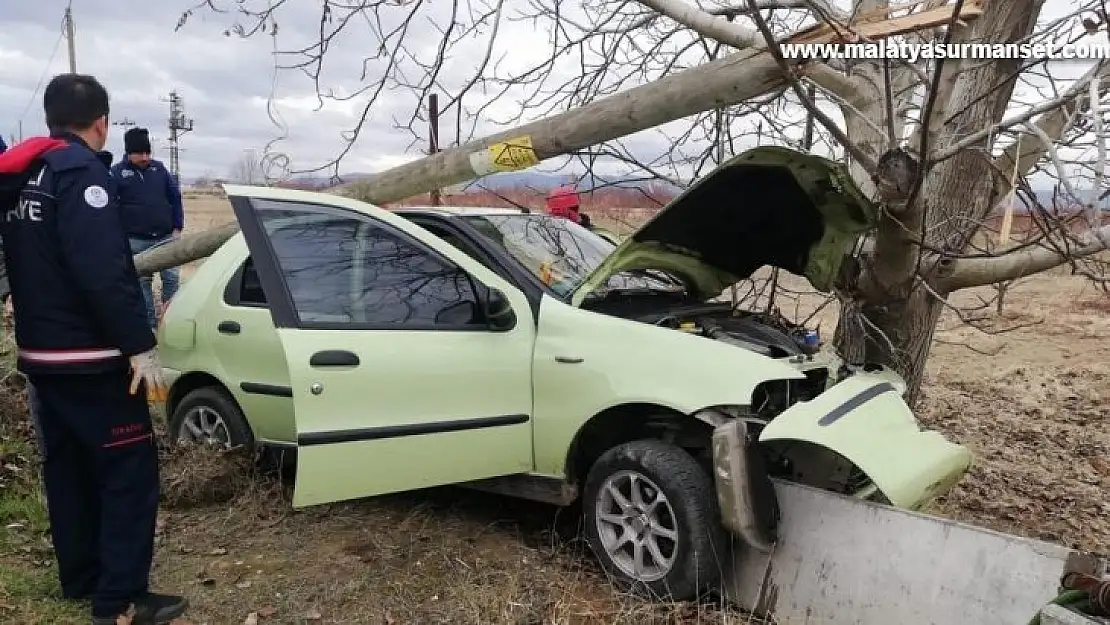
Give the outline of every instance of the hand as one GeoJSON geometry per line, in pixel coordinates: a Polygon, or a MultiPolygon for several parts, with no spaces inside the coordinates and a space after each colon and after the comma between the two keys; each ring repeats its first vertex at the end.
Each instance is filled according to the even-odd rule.
{"type": "Polygon", "coordinates": [[[145,384],[148,401],[161,402],[166,401],[168,394],[167,386],[162,365],[155,349],[151,350],[131,356],[130,361],[132,377],[130,385],[129,393],[133,395],[137,392],[141,383],[145,384]]]}

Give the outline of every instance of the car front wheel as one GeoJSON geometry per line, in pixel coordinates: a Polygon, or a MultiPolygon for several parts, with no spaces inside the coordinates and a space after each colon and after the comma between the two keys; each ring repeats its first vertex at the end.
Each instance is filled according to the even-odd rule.
{"type": "Polygon", "coordinates": [[[214,387],[202,387],[188,392],[177,405],[170,420],[170,438],[175,442],[184,440],[196,444],[214,445],[229,449],[236,447],[241,447],[249,451],[254,447],[254,436],[242,412],[228,394],[222,389],[214,387]]]}
{"type": "Polygon", "coordinates": [[[595,462],[586,479],[583,501],[587,542],[605,570],[619,586],[650,597],[674,600],[689,600],[716,584],[726,564],[727,538],[720,522],[716,495],[711,478],[689,453],[679,447],[656,440],[638,440],[611,448],[595,462]]]}

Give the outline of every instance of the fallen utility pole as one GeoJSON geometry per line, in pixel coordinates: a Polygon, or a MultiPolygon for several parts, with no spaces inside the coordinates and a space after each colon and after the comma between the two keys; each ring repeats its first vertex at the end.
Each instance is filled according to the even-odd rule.
{"type": "MultiPolygon", "coordinates": [[[[778,62],[762,44],[596,101],[576,109],[430,155],[371,176],[349,187],[347,195],[374,204],[385,204],[495,173],[529,168],[544,161],[714,109],[731,106],[787,88],[787,81],[778,62]]],[[[222,239],[209,232],[184,236],[177,241],[137,255],[137,266],[144,275],[166,268],[181,265],[211,254],[236,231],[218,230],[228,234],[222,239]]],[[[951,15],[936,11],[916,17],[910,25],[903,20],[890,20],[885,24],[868,24],[866,35],[871,41],[895,34],[944,24],[951,15]]],[[[808,43],[841,40],[844,35],[831,29],[810,28],[790,38],[808,43]]],[[[787,60],[804,74],[809,62],[822,72],[835,72],[818,61],[787,60]]],[[[973,20],[981,11],[974,1],[960,15],[973,20]]]]}
{"type": "MultiPolygon", "coordinates": [[[[442,151],[374,175],[350,187],[348,195],[373,204],[383,204],[443,188],[496,172],[524,169],[543,161],[705,111],[732,105],[784,88],[785,80],[775,59],[764,51],[751,49],[723,58],[608,97],[577,109],[572,110],[495,135],[442,151]]],[[[165,268],[184,264],[211,254],[234,233],[232,228],[222,240],[208,232],[183,236],[177,241],[136,255],[136,266],[144,276],[165,268]]]]}

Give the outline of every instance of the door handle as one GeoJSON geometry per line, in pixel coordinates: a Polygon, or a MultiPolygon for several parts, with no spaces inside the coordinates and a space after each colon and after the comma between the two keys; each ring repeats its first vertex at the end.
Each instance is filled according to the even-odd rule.
{"type": "Polygon", "coordinates": [[[553,359],[558,363],[567,364],[578,364],[583,362],[583,358],[577,357],[557,356],[553,359]]]}
{"type": "Polygon", "coordinates": [[[310,358],[309,366],[316,367],[347,367],[358,366],[360,363],[360,359],[355,353],[344,350],[325,350],[314,353],[310,358]]]}
{"type": "Polygon", "coordinates": [[[217,329],[220,333],[227,334],[239,334],[241,330],[241,326],[238,322],[225,320],[218,324],[217,329]]]}

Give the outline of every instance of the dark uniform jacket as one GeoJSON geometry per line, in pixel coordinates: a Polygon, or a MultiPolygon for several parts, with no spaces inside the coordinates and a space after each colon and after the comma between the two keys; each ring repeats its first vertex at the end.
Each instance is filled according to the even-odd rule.
{"type": "Polygon", "coordinates": [[[27,374],[96,372],[128,367],[127,357],[155,348],[155,339],[147,321],[145,304],[127,240],[124,234],[109,168],[111,159],[97,154],[75,135],[28,139],[0,155],[0,223],[5,264],[13,301],[19,369],[27,374]]]}
{"type": "Polygon", "coordinates": [[[112,166],[112,173],[116,182],[123,227],[127,236],[143,239],[158,239],[170,235],[173,230],[181,230],[183,226],[183,208],[181,194],[177,181],[161,161],[152,159],[147,168],[138,167],[125,160],[112,166]]]}

